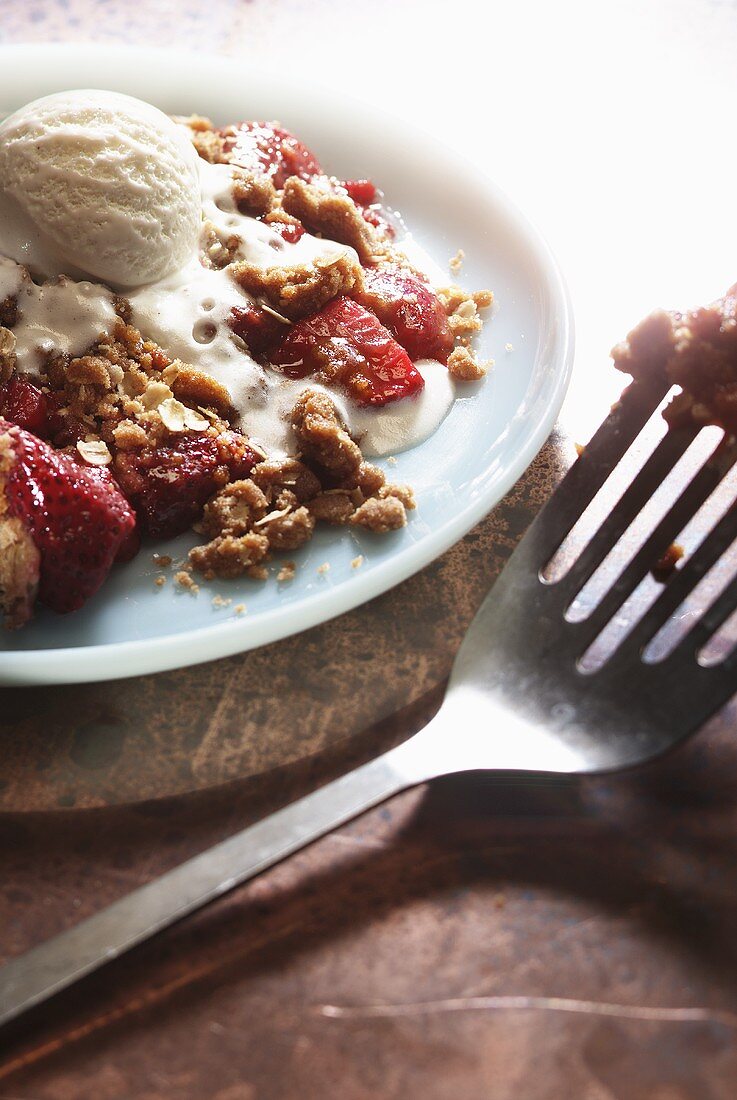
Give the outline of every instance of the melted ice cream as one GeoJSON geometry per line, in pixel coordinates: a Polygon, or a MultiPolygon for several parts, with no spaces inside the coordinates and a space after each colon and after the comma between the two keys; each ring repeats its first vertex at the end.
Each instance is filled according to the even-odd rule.
{"type": "MultiPolygon", "coordinates": [[[[360,407],[339,389],[317,383],[309,378],[296,381],[256,362],[227,324],[232,309],[248,305],[252,300],[225,270],[205,268],[196,255],[171,275],[129,293],[133,323],[145,337],[155,340],[171,357],[180,359],[210,375],[227,389],[243,430],[270,455],[281,457],[296,450],[289,415],[300,393],[306,389],[321,390],[332,398],[350,431],[368,456],[394,454],[420,443],[435,431],[454,400],[454,383],[444,365],[428,359],[416,364],[426,381],[422,393],[377,407],[360,407]]],[[[113,294],[105,287],[88,282],[73,282],[65,278],[42,286],[34,284],[14,261],[0,257],[0,300],[17,296],[20,316],[14,330],[19,371],[38,376],[43,366],[45,352],[55,350],[74,356],[83,353],[114,326],[113,294]]],[[[232,197],[232,167],[199,162],[203,217],[223,239],[236,235],[240,238],[238,257],[261,267],[311,265],[317,259],[355,253],[347,246],[306,233],[295,243],[286,242],[271,226],[239,212],[232,197]]],[[[402,245],[411,262],[437,284],[443,276],[409,236],[402,245]]]]}
{"type": "MultiPolygon", "coordinates": [[[[309,378],[298,381],[287,379],[279,372],[260,366],[247,352],[227,324],[231,310],[253,301],[226,272],[204,268],[195,257],[185,268],[161,282],[144,287],[130,295],[134,324],[171,354],[211,375],[228,390],[244,431],[269,454],[279,457],[294,451],[295,445],[289,422],[292,407],[304,389],[318,389],[330,395],[351,431],[367,455],[378,456],[395,453],[413,446],[430,436],[445,416],[454,399],[454,384],[444,365],[428,359],[417,364],[426,384],[421,394],[392,402],[378,409],[359,406],[338,389],[318,384],[309,378]]],[[[232,197],[233,172],[230,165],[200,162],[203,215],[223,239],[236,234],[241,240],[237,257],[262,267],[314,264],[315,259],[355,253],[347,246],[306,233],[295,243],[288,243],[271,226],[239,212],[232,197]]],[[[419,268],[428,258],[415,247],[409,258],[419,268]]]]}
{"type": "Polygon", "coordinates": [[[116,320],[112,294],[107,288],[88,282],[74,282],[62,276],[59,281],[38,286],[25,276],[24,269],[12,260],[0,256],[0,302],[9,297],[17,298],[19,317],[12,330],[16,340],[15,352],[18,372],[36,376],[41,373],[47,352],[60,352],[73,356],[81,355],[102,337],[111,332],[116,320]]]}
{"type": "Polygon", "coordinates": [[[326,261],[340,255],[349,255],[357,262],[357,255],[351,247],[326,239],[317,237],[305,232],[297,242],[289,243],[270,225],[239,212],[232,195],[233,172],[229,164],[214,164],[201,160],[200,171],[203,217],[212,224],[223,239],[235,234],[242,239],[236,257],[263,268],[273,267],[311,265],[318,259],[326,261]]]}
{"type": "Polygon", "coordinates": [[[128,297],[132,308],[132,322],[144,335],[156,341],[170,355],[194,366],[213,377],[228,390],[234,408],[239,411],[245,408],[254,390],[262,386],[263,370],[237,342],[227,323],[232,307],[246,305],[249,299],[225,270],[204,268],[196,257],[180,271],[162,281],[143,288],[128,297]]]}

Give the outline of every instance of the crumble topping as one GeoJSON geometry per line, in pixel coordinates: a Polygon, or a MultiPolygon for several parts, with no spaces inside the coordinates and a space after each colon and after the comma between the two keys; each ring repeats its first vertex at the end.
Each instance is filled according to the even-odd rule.
{"type": "Polygon", "coordinates": [[[193,595],[197,595],[199,592],[199,587],[194,581],[190,573],[185,570],[180,570],[174,576],[174,580],[176,584],[193,595]]]}
{"type": "Polygon", "coordinates": [[[357,484],[362,458],[360,449],[347,433],[334,404],[326,394],[318,391],[306,390],[293,407],[291,422],[301,453],[314,465],[337,478],[344,484],[354,488],[357,484]]]}
{"type": "Polygon", "coordinates": [[[404,527],[407,521],[405,506],[401,500],[395,497],[386,497],[382,498],[370,498],[356,510],[350,520],[351,525],[363,527],[370,531],[377,533],[384,533],[404,527]]]}
{"type": "Polygon", "coordinates": [[[15,461],[11,440],[7,433],[0,433],[0,610],[5,616],[6,625],[11,628],[23,625],[31,616],[39,581],[40,556],[30,533],[20,519],[9,514],[9,507],[5,489],[11,468],[15,461]]]}
{"type": "Polygon", "coordinates": [[[465,253],[462,249],[458,249],[455,255],[449,260],[449,268],[454,274],[460,271],[461,268],[465,259],[465,253]]]}
{"type": "Polygon", "coordinates": [[[465,381],[474,381],[483,378],[487,372],[487,366],[479,361],[476,353],[466,346],[461,346],[454,349],[449,356],[447,365],[450,373],[454,378],[465,381]]]}
{"type": "Polygon", "coordinates": [[[16,337],[9,328],[2,326],[0,329],[0,384],[8,381],[15,371],[17,363],[15,352],[16,342],[16,337]]]}
{"type": "Polygon", "coordinates": [[[665,418],[674,426],[693,423],[698,425],[717,424],[733,435],[737,432],[737,287],[732,287],[725,296],[708,306],[684,313],[659,311],[653,313],[632,330],[624,341],[613,349],[612,354],[616,368],[637,378],[661,375],[682,388],[682,392],[674,396],[664,411],[665,418]]]}
{"type": "Polygon", "coordinates": [[[296,564],[291,561],[287,561],[282,567],[277,574],[276,578],[278,583],[287,583],[293,580],[296,574],[296,564]]]}
{"type": "Polygon", "coordinates": [[[190,565],[208,579],[237,576],[266,561],[273,551],[296,550],[311,538],[317,521],[340,525],[349,523],[380,534],[405,526],[407,509],[416,507],[410,487],[386,485],[382,471],[363,461],[360,450],[346,433],[334,404],[324,393],[307,390],[295,404],[292,417],[302,450],[302,459],[289,458],[281,462],[265,461],[254,466],[251,477],[225,485],[207,504],[197,531],[211,540],[189,552],[190,565]]]}
{"type": "Polygon", "coordinates": [[[234,278],[246,292],[266,302],[280,317],[295,321],[315,313],[329,301],[341,294],[349,294],[360,286],[362,276],[360,266],[351,253],[339,252],[332,256],[310,264],[264,267],[245,261],[236,261],[232,268],[234,278]]]}
{"type": "Polygon", "coordinates": [[[109,465],[112,461],[112,455],[106,444],[101,440],[92,440],[86,441],[78,441],[77,446],[78,452],[86,463],[93,466],[104,466],[109,465]]]}
{"type": "Polygon", "coordinates": [[[381,250],[376,231],[365,219],[348,195],[333,193],[293,176],[285,185],[282,200],[282,208],[288,213],[299,219],[309,229],[327,238],[337,241],[354,249],[362,263],[370,263],[381,250]]]}

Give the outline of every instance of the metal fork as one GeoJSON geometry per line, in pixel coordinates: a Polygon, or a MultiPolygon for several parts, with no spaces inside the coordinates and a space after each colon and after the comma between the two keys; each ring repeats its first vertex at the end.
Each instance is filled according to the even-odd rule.
{"type": "Polygon", "coordinates": [[[392,750],[213,847],[0,969],[0,1025],[7,1022],[158,932],[399,791],[432,778],[465,771],[584,774],[624,768],[652,760],[690,735],[737,690],[735,654],[707,668],[697,662],[699,650],[737,607],[737,579],[733,581],[668,657],[653,665],[642,661],[644,647],[737,536],[737,502],[731,507],[602,667],[589,675],[580,670],[578,660],[718,484],[735,457],[727,448],[705,463],[586,619],[573,623],[564,617],[568,607],[696,436],[696,428],[669,430],[572,566],[557,583],[545,583],[541,573],[669,390],[664,378],[633,383],[528,530],[473,620],[455,661],[442,708],[423,730],[392,750]]]}

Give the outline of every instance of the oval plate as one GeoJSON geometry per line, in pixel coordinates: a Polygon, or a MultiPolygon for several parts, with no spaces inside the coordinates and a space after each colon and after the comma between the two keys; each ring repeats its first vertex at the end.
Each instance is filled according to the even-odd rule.
{"type": "Polygon", "coordinates": [[[205,583],[195,598],[170,581],[157,588],[153,551],[180,559],[193,541],[188,536],[146,547],[132,563],[115,569],[100,593],[79,612],[63,617],[41,610],[31,626],[0,639],[0,684],[66,683],[119,678],[198,663],[254,648],[306,629],[358,606],[420,570],[464,535],[501,499],[534,458],[555,423],[570,375],[573,346],[571,309],[561,274],[546,244],[508,198],[482,172],[427,134],[361,101],[324,89],[289,85],[284,77],[225,60],[96,46],[7,47],[0,49],[0,108],[7,112],[40,95],[73,87],[104,87],[141,97],[172,113],[200,113],[222,123],[243,118],[277,118],[313,148],[327,169],[342,178],[372,178],[384,190],[388,204],[400,211],[419,243],[442,264],[461,247],[467,256],[459,281],[469,289],[492,288],[495,294],[494,316],[481,335],[480,352],[496,364],[485,382],[459,388],[460,397],[433,438],[383,465],[392,480],[413,485],[419,505],[404,530],[383,537],[339,529],[321,530],[307,547],[295,554],[297,574],[291,583],[241,581],[205,583]]]}

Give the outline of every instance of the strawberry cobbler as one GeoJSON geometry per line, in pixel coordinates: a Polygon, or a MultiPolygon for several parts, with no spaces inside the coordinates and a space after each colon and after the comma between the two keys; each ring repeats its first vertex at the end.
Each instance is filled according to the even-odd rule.
{"type": "Polygon", "coordinates": [[[470,293],[436,276],[370,180],[341,180],[329,175],[303,143],[276,123],[247,121],[219,128],[203,117],[169,119],[150,106],[113,93],[80,92],[48,97],[25,108],[0,125],[0,208],[9,214],[0,233],[0,610],[11,627],[25,624],[37,600],[59,613],[77,609],[99,589],[112,567],[138,553],[142,538],[165,540],[194,528],[201,540],[190,550],[179,576],[264,578],[273,554],[298,550],[320,524],[349,525],[381,534],[403,527],[415,502],[409,486],[389,484],[373,458],[387,457],[428,437],[443,419],[460,387],[486,373],[472,346],[492,293],[470,293]]]}

